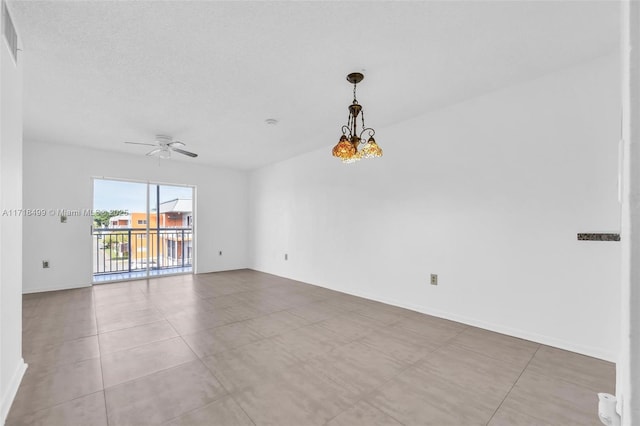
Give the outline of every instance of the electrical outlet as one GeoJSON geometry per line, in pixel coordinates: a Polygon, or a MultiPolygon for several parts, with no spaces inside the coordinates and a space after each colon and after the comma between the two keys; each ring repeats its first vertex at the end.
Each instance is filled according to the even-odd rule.
{"type": "Polygon", "coordinates": [[[49,261],[47,260],[43,260],[42,263],[42,268],[49,268],[49,261]]]}
{"type": "Polygon", "coordinates": [[[285,253],[284,255],[284,259],[285,261],[288,260],[288,254],[285,253]]]}
{"type": "Polygon", "coordinates": [[[438,278],[437,274],[431,274],[430,277],[430,284],[433,285],[438,285],[438,278]]]}
{"type": "Polygon", "coordinates": [[[223,252],[221,251],[219,251],[219,256],[222,256],[223,252]]]}

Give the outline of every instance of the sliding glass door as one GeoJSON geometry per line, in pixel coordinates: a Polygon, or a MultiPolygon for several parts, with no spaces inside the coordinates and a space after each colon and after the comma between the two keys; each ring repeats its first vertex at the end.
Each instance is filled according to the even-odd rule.
{"type": "Polygon", "coordinates": [[[93,283],[169,274],[193,273],[194,190],[193,186],[158,184],[94,178],[94,220],[92,236],[93,264],[93,283]]]}

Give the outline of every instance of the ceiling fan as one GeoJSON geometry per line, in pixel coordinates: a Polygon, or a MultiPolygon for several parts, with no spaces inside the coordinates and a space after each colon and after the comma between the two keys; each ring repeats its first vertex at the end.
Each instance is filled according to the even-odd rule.
{"type": "Polygon", "coordinates": [[[161,135],[156,135],[155,139],[155,143],[125,142],[127,144],[131,144],[151,146],[156,147],[145,155],[149,156],[153,156],[157,154],[160,159],[169,159],[172,151],[194,158],[198,156],[197,154],[180,148],[185,146],[185,143],[178,141],[174,141],[171,136],[161,135]]]}

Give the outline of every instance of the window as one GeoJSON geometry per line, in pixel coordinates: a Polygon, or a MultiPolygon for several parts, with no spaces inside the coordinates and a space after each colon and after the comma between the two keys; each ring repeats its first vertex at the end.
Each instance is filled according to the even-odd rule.
{"type": "Polygon", "coordinates": [[[139,220],[137,221],[138,225],[145,225],[147,224],[147,220],[139,220]]]}

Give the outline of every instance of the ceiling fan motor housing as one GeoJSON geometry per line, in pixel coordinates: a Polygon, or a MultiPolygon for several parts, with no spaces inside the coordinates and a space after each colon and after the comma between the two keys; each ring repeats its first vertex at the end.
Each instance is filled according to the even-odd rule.
{"type": "Polygon", "coordinates": [[[172,142],[173,138],[169,136],[165,135],[156,135],[156,142],[161,145],[166,145],[172,142]]]}

